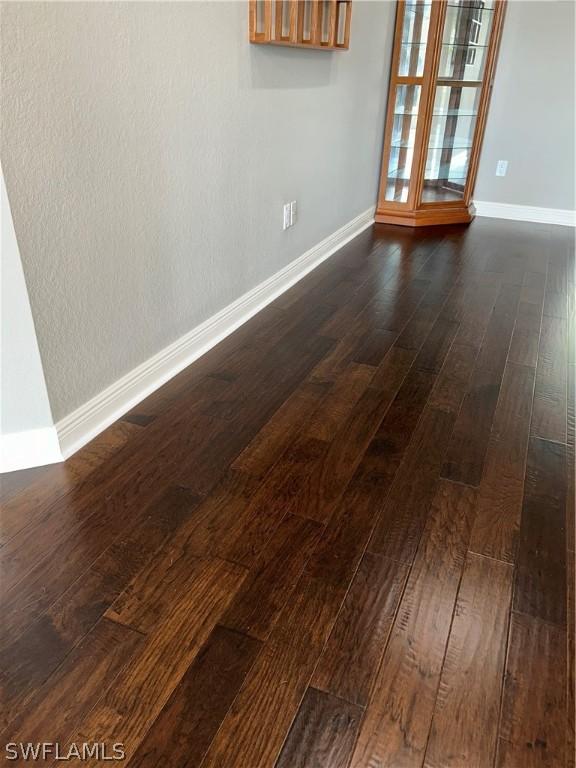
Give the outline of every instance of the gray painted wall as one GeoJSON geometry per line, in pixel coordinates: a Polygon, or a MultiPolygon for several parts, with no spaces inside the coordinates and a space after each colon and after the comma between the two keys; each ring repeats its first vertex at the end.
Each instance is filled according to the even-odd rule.
{"type": "Polygon", "coordinates": [[[247,40],[247,2],[115,3],[6,3],[2,10],[2,158],[54,416],[60,419],[140,363],[288,263],[373,204],[376,198],[395,7],[393,3],[354,2],[351,51],[330,53],[250,46],[247,40]],[[297,199],[299,220],[292,229],[282,232],[282,203],[297,199]]]}
{"type": "Polygon", "coordinates": [[[0,434],[5,434],[49,427],[53,424],[28,296],[4,182],[3,174],[0,181],[1,244],[2,254],[0,274],[0,316],[1,330],[0,383],[1,387],[0,434]]]}
{"type": "Polygon", "coordinates": [[[500,53],[474,198],[483,201],[573,210],[575,206],[575,4],[570,0],[512,0],[508,3],[500,53]],[[501,159],[510,161],[506,177],[495,177],[496,162],[501,159]]]}

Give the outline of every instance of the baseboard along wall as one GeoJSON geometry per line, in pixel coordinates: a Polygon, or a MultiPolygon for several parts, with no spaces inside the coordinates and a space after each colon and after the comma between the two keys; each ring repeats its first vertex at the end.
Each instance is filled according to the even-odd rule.
{"type": "MultiPolygon", "coordinates": [[[[125,375],[96,396],[65,417],[53,427],[5,435],[1,436],[0,472],[7,472],[59,462],[69,457],[145,398],[217,344],[374,222],[374,207],[371,207],[331,234],[288,265],[125,375]]],[[[483,201],[473,201],[478,216],[576,227],[576,211],[513,205],[483,201]]]]}
{"type": "Polygon", "coordinates": [[[559,209],[507,204],[475,200],[474,205],[478,216],[485,217],[506,219],[536,223],[549,224],[565,226],[576,227],[576,211],[568,209],[559,209]]]}
{"type": "Polygon", "coordinates": [[[61,420],[56,425],[61,452],[64,459],[70,456],[145,398],[217,344],[374,222],[374,210],[372,206],[314,246],[287,266],[163,349],[61,420]]]}

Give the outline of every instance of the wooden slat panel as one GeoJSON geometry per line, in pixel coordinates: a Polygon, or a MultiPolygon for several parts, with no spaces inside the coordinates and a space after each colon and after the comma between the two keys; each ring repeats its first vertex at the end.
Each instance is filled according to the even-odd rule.
{"type": "Polygon", "coordinates": [[[478,366],[484,370],[490,370],[501,375],[504,369],[505,364],[513,331],[515,326],[521,291],[520,286],[503,284],[490,319],[478,358],[478,366]]]}
{"type": "Polygon", "coordinates": [[[5,741],[42,742],[59,742],[64,745],[73,731],[113,683],[116,676],[131,659],[141,651],[144,638],[131,630],[103,618],[66,658],[63,663],[36,692],[25,712],[12,723],[15,713],[3,702],[3,724],[11,723],[4,731],[5,741]]]}
{"type": "Polygon", "coordinates": [[[537,362],[541,320],[541,306],[525,301],[521,301],[515,326],[511,341],[508,360],[513,363],[535,367],[537,362]]]}
{"type": "Polygon", "coordinates": [[[297,42],[301,44],[304,42],[304,32],[305,10],[306,2],[309,2],[309,0],[298,0],[297,33],[297,42]]]}
{"type": "Polygon", "coordinates": [[[288,514],[282,521],[267,544],[264,552],[253,566],[249,575],[221,620],[224,625],[262,640],[266,639],[277,615],[288,600],[298,578],[319,539],[322,529],[320,524],[293,516],[288,514]]]}
{"type": "MultiPolygon", "coordinates": [[[[208,386],[201,376],[185,397],[180,400],[176,409],[146,429],[146,440],[131,440],[110,455],[96,471],[90,473],[72,485],[68,480],[64,484],[64,492],[48,498],[35,492],[40,489],[31,488],[31,494],[20,494],[4,508],[0,533],[0,542],[4,543],[21,530],[27,539],[26,543],[20,537],[11,544],[18,547],[18,541],[22,542],[21,550],[30,558],[22,563],[28,565],[32,557],[48,556],[58,549],[61,557],[66,543],[62,542],[62,530],[69,538],[84,525],[92,525],[91,515],[102,506],[102,499],[108,496],[125,510],[134,502],[150,502],[149,489],[158,490],[159,483],[165,481],[159,489],[161,492],[170,479],[166,465],[175,453],[166,449],[175,439],[175,435],[206,400],[215,397],[228,383],[214,381],[208,386]],[[38,536],[33,527],[41,523],[43,536],[38,536]]],[[[68,466],[74,466],[74,457],[64,465],[68,474],[68,466]]]]}
{"type": "Polygon", "coordinates": [[[315,672],[312,683],[315,687],[356,704],[365,705],[385,647],[396,610],[408,573],[407,567],[390,559],[366,553],[360,564],[335,625],[315,672]]]}
{"type": "Polygon", "coordinates": [[[118,540],[95,561],[83,578],[78,581],[22,634],[17,633],[17,623],[11,632],[5,629],[6,636],[14,636],[11,642],[0,653],[0,667],[3,671],[2,680],[3,699],[7,714],[14,718],[35,688],[42,684],[62,662],[66,656],[102,616],[118,595],[166,542],[193,516],[198,500],[184,489],[171,488],[167,491],[156,505],[150,507],[148,516],[122,539],[118,540]]]}
{"type": "Polygon", "coordinates": [[[290,4],[289,19],[289,36],[290,42],[296,44],[298,41],[298,30],[297,26],[298,20],[298,0],[289,0],[290,4]]]}
{"type": "Polygon", "coordinates": [[[490,433],[506,359],[515,321],[520,293],[520,287],[503,284],[486,331],[473,374],[471,387],[465,399],[457,421],[442,472],[442,477],[476,486],[480,482],[490,433]]]}
{"type": "Polygon", "coordinates": [[[364,305],[357,321],[357,327],[361,329],[367,323],[372,327],[400,333],[414,315],[416,311],[422,304],[424,300],[428,301],[431,290],[429,281],[415,278],[402,290],[386,291],[382,290],[369,302],[364,301],[364,305]]]}
{"type": "Polygon", "coordinates": [[[310,29],[310,44],[315,45],[320,45],[321,39],[321,6],[320,2],[312,2],[310,29]]]}
{"type": "Polygon", "coordinates": [[[528,271],[525,274],[520,297],[521,303],[525,302],[535,304],[541,307],[543,306],[546,281],[546,268],[547,260],[545,259],[541,262],[544,273],[528,271]]]}
{"type": "Polygon", "coordinates": [[[284,452],[298,431],[302,429],[308,422],[308,418],[325,394],[326,389],[324,385],[312,382],[299,387],[281,406],[232,464],[233,468],[249,473],[257,477],[263,477],[284,452]]]}
{"type": "Polygon", "coordinates": [[[185,525],[172,543],[168,554],[174,561],[184,556],[201,558],[218,555],[219,550],[228,543],[226,536],[237,520],[244,520],[247,508],[250,502],[258,481],[248,475],[230,469],[223,479],[205,501],[199,506],[189,524],[185,525]]]}
{"type": "Polygon", "coordinates": [[[448,411],[457,415],[463,399],[470,386],[470,381],[478,351],[471,346],[454,343],[451,348],[446,358],[428,402],[431,407],[448,411]]]}
{"type": "Polygon", "coordinates": [[[367,333],[363,334],[361,341],[352,356],[354,362],[370,366],[377,366],[381,363],[385,356],[396,340],[397,336],[396,332],[374,328],[367,333]]]}
{"type": "Polygon", "coordinates": [[[433,712],[439,678],[470,533],[476,492],[468,487],[443,481],[440,485],[429,515],[425,532],[406,587],[360,731],[351,764],[355,768],[375,765],[392,768],[422,764],[433,712]]]}
{"type": "Polygon", "coordinates": [[[396,420],[396,399],[403,400],[402,388],[396,389],[397,379],[386,390],[378,391],[369,387],[358,401],[334,438],[321,462],[315,469],[311,477],[309,486],[300,499],[306,504],[306,516],[321,521],[328,521],[333,513],[380,425],[387,421],[389,409],[394,413],[389,419],[396,420]]]}
{"type": "Polygon", "coordinates": [[[275,11],[274,30],[274,40],[279,41],[283,39],[283,33],[282,35],[283,25],[283,18],[284,2],[289,2],[289,0],[274,0],[275,11]]]}
{"type": "MultiPolygon", "coordinates": [[[[246,520],[254,523],[256,530],[263,528],[265,532],[270,531],[269,518],[273,528],[288,511],[312,519],[317,518],[314,504],[308,504],[306,493],[312,473],[325,457],[329,447],[327,443],[306,435],[306,431],[302,430],[295,438],[272,468],[251,498],[250,504],[246,511],[246,520]]],[[[235,542],[240,542],[240,529],[245,529],[246,525],[244,518],[240,517],[237,521],[232,521],[232,526],[216,550],[223,556],[250,565],[252,561],[249,550],[235,548],[235,542]],[[234,550],[227,548],[226,544],[230,545],[234,550]]],[[[246,538],[244,531],[241,537],[246,538]]]]}
{"type": "Polygon", "coordinates": [[[546,292],[544,306],[544,315],[565,319],[567,317],[568,269],[568,250],[561,247],[557,250],[553,249],[550,258],[547,276],[546,292]]]}
{"type": "Polygon", "coordinates": [[[410,441],[434,383],[434,374],[426,371],[418,371],[413,368],[409,372],[391,404],[367,449],[359,468],[362,482],[371,485],[378,485],[384,490],[389,487],[410,441]]]}
{"type": "MultiPolygon", "coordinates": [[[[122,527],[123,521],[115,518],[114,511],[114,503],[100,500],[97,508],[83,513],[79,512],[68,516],[56,514],[49,517],[42,522],[42,536],[39,536],[36,526],[28,526],[2,548],[2,559],[0,565],[0,578],[5,594],[12,587],[26,579],[33,578],[33,570],[42,559],[53,556],[58,548],[60,557],[72,556],[71,550],[77,547],[78,533],[86,533],[85,557],[89,557],[89,553],[93,551],[98,554],[112,541],[116,532],[122,527]],[[93,547],[89,546],[92,540],[93,547]]],[[[122,493],[118,493],[117,498],[129,503],[122,493]]],[[[159,492],[163,490],[161,485],[159,492]]]]}
{"type": "Polygon", "coordinates": [[[415,555],[437,485],[439,473],[454,422],[453,414],[438,410],[426,409],[416,431],[385,502],[369,544],[370,550],[403,562],[411,563],[415,555]]]}
{"type": "Polygon", "coordinates": [[[313,557],[307,564],[306,573],[311,576],[339,586],[349,585],[367,545],[377,512],[375,489],[356,482],[355,477],[351,482],[328,524],[313,557]]]}
{"type": "Polygon", "coordinates": [[[566,669],[565,632],[559,628],[526,615],[512,614],[509,646],[497,762],[498,768],[542,768],[561,768],[565,765],[566,669]]]}
{"type": "Polygon", "coordinates": [[[393,347],[389,352],[381,363],[377,368],[371,381],[370,388],[374,391],[391,393],[390,403],[398,391],[412,365],[416,355],[415,350],[409,350],[397,347],[393,347]]]}
{"type": "Polygon", "coordinates": [[[414,365],[419,370],[426,370],[431,371],[436,374],[440,372],[458,329],[458,323],[447,320],[440,316],[432,328],[430,333],[425,342],[423,347],[416,358],[414,365]]]}
{"type": "Polygon", "coordinates": [[[1,488],[2,498],[6,498],[2,505],[2,519],[0,527],[0,545],[6,544],[9,540],[29,526],[33,526],[46,516],[47,509],[101,467],[111,456],[123,449],[126,444],[138,439],[142,429],[134,425],[121,422],[116,422],[64,463],[15,472],[2,474],[1,488]]]}
{"type": "Polygon", "coordinates": [[[576,643],[575,639],[576,627],[576,580],[575,557],[574,551],[568,551],[567,556],[567,629],[566,638],[567,660],[566,685],[567,692],[566,697],[566,742],[567,768],[573,768],[576,758],[576,741],[575,737],[576,723],[576,643]]]}
{"type": "Polygon", "coordinates": [[[490,371],[485,371],[475,368],[472,378],[470,388],[465,398],[453,432],[442,471],[442,477],[475,486],[480,483],[493,419],[499,395],[500,375],[490,371]]]}
{"type": "Polygon", "coordinates": [[[249,0],[249,38],[251,42],[255,42],[257,39],[257,0],[249,0]]]}
{"type": "MultiPolygon", "coordinates": [[[[178,437],[159,452],[153,452],[154,440],[152,431],[148,445],[149,459],[136,469],[128,459],[113,491],[108,494],[107,485],[94,486],[86,501],[76,505],[74,497],[67,499],[68,519],[61,508],[43,532],[46,539],[27,547],[29,537],[13,539],[13,554],[17,550],[17,555],[11,560],[8,551],[4,563],[16,587],[6,594],[4,605],[4,622],[0,629],[3,644],[44,612],[88,567],[116,538],[143,515],[146,505],[160,496],[172,479],[172,471],[169,459],[179,455],[174,446],[181,439],[185,442],[192,439],[178,437]],[[34,564],[28,562],[40,548],[43,553],[34,564]],[[18,579],[20,572],[26,572],[24,578],[18,579]],[[33,566],[26,573],[28,564],[33,566]]],[[[209,473],[218,474],[226,460],[226,450],[234,450],[234,441],[226,430],[189,417],[187,423],[192,433],[198,430],[194,452],[198,456],[210,443],[210,451],[205,450],[204,463],[210,467],[201,485],[208,481],[209,473]]],[[[201,471],[193,476],[198,480],[202,475],[201,471]]],[[[242,439],[239,433],[235,439],[242,439]]]]}
{"type": "Polygon", "coordinates": [[[273,765],[279,754],[291,724],[297,712],[317,660],[334,622],[346,590],[337,588],[319,579],[302,577],[290,603],[285,609],[269,640],[264,647],[227,715],[202,764],[202,768],[264,768],[273,765]]]}
{"type": "MultiPolygon", "coordinates": [[[[576,764],[576,591],[575,549],[576,529],[576,484],[575,480],[576,468],[575,446],[576,438],[576,366],[570,363],[568,370],[567,468],[566,523],[567,557],[567,726],[566,730],[567,740],[567,768],[575,768],[576,764]]],[[[575,287],[572,283],[569,290],[572,296],[575,292],[575,287]]],[[[575,326],[572,332],[576,332],[575,326]]]]}
{"type": "Polygon", "coordinates": [[[346,7],[346,15],[344,31],[344,39],[342,45],[345,49],[349,47],[350,35],[351,20],[352,8],[352,4],[351,0],[346,0],[345,9],[346,7]]]}
{"type": "Polygon", "coordinates": [[[439,288],[433,283],[421,302],[400,334],[396,343],[399,346],[408,349],[420,349],[426,340],[449,297],[449,290],[443,286],[439,288]]]}
{"type": "Polygon", "coordinates": [[[346,768],[353,746],[356,733],[362,714],[361,708],[309,687],[305,696],[277,762],[274,768],[318,768],[318,766],[328,766],[332,768],[346,768]]]}
{"type": "Polygon", "coordinates": [[[465,766],[492,768],[497,742],[499,713],[508,634],[508,623],[512,589],[512,566],[487,558],[469,554],[464,570],[440,681],[432,725],[424,763],[427,768],[461,768],[465,766]]]}
{"type": "Polygon", "coordinates": [[[328,44],[335,47],[336,43],[337,27],[336,29],[338,15],[337,0],[329,0],[329,16],[328,27],[329,31],[328,40],[328,44]]]}
{"type": "Polygon", "coordinates": [[[375,372],[375,368],[369,365],[351,363],[337,379],[334,385],[310,418],[306,430],[309,436],[328,442],[334,439],[339,429],[356,403],[370,384],[375,372]]]}
{"type": "MultiPolygon", "coordinates": [[[[0,644],[3,649],[29,625],[41,616],[76,579],[86,572],[90,564],[111,546],[121,532],[142,520],[146,510],[145,504],[136,510],[128,503],[123,507],[124,496],[121,492],[118,497],[100,499],[93,514],[87,513],[85,519],[66,534],[63,520],[55,524],[56,530],[64,530],[63,540],[56,532],[52,542],[54,553],[38,560],[26,575],[10,591],[3,583],[3,621],[0,625],[0,644]],[[131,510],[132,514],[128,515],[126,510],[131,510]]],[[[149,487],[147,480],[145,484],[148,489],[146,499],[150,509],[162,495],[166,488],[160,482],[156,488],[149,487]]],[[[185,502],[191,515],[198,503],[197,496],[191,493],[185,502]]],[[[161,477],[160,462],[157,474],[152,471],[150,481],[161,477]]],[[[48,525],[42,533],[49,539],[53,531],[48,525]]],[[[133,480],[138,486],[138,478],[133,480]]]]}
{"type": "Polygon", "coordinates": [[[566,320],[544,315],[542,319],[542,325],[537,365],[532,428],[532,435],[561,442],[566,442],[567,370],[566,320]]]}
{"type": "Polygon", "coordinates": [[[198,766],[253,663],[260,648],[258,641],[222,627],[216,627],[194,660],[138,749],[130,761],[132,768],[151,768],[161,765],[177,765],[198,766]]]}
{"type": "Polygon", "coordinates": [[[529,435],[534,377],[534,371],[530,368],[509,364],[504,375],[501,392],[486,457],[483,476],[479,489],[478,506],[470,546],[471,551],[512,563],[515,557],[523,498],[527,447],[529,435]]]}
{"type": "Polygon", "coordinates": [[[514,609],[548,621],[564,625],[566,616],[566,545],[565,522],[566,484],[566,446],[532,437],[529,445],[514,593],[514,609]]]}
{"type": "Polygon", "coordinates": [[[500,287],[500,282],[496,279],[485,279],[475,282],[465,297],[467,305],[455,342],[471,346],[479,350],[487,330],[494,306],[497,300],[500,287]]]}
{"type": "Polygon", "coordinates": [[[193,580],[170,605],[170,609],[149,636],[141,652],[133,657],[115,680],[114,685],[84,719],[75,735],[74,741],[103,741],[109,743],[122,742],[128,754],[133,754],[169,699],[174,689],[208,637],[244,577],[244,571],[236,566],[219,561],[207,562],[193,580]]]}

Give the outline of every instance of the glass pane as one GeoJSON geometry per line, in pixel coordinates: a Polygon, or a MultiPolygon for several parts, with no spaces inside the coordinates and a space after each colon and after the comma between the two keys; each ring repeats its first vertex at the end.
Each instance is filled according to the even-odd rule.
{"type": "Polygon", "coordinates": [[[426,43],[429,27],[431,7],[431,0],[424,0],[420,2],[406,2],[404,8],[404,13],[402,33],[402,42],[407,43],[422,44],[426,43]]]}
{"type": "Polygon", "coordinates": [[[419,2],[407,2],[404,6],[404,11],[398,76],[422,76],[430,18],[431,0],[424,0],[419,2]]]}
{"type": "Polygon", "coordinates": [[[394,109],[391,144],[389,158],[385,199],[391,201],[406,202],[408,197],[409,183],[414,150],[416,128],[421,86],[411,85],[399,85],[396,89],[396,96],[394,109]]]}
{"type": "Polygon", "coordinates": [[[482,80],[493,17],[493,11],[492,4],[478,0],[477,2],[449,3],[447,7],[439,69],[439,78],[443,79],[468,80],[482,80]]]}
{"type": "Polygon", "coordinates": [[[436,91],[427,155],[422,198],[422,202],[430,202],[461,199],[464,191],[475,129],[480,95],[480,87],[461,87],[437,86],[436,91]]]}
{"type": "Polygon", "coordinates": [[[423,74],[424,63],[426,51],[426,46],[402,43],[400,53],[398,75],[402,77],[421,77],[423,74]]]}
{"type": "Polygon", "coordinates": [[[462,8],[464,7],[477,8],[489,10],[494,10],[494,6],[495,4],[494,0],[449,0],[447,4],[449,8],[450,7],[458,7],[462,8]]]}

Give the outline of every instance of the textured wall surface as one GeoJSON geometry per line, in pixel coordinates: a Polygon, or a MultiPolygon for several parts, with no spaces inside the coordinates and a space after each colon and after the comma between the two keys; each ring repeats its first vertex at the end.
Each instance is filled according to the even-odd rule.
{"type": "Polygon", "coordinates": [[[354,2],[350,51],[331,53],[251,46],[247,41],[247,2],[109,3],[6,3],[2,9],[2,160],[54,416],[60,419],[140,363],[306,251],[376,201],[395,3],[354,2]],[[298,222],[292,229],[282,232],[282,203],[298,200],[298,222]]]}
{"type": "Polygon", "coordinates": [[[475,198],[482,201],[565,209],[575,208],[575,18],[575,4],[570,0],[512,0],[508,3],[500,53],[476,187],[475,198]],[[506,177],[495,177],[496,162],[501,159],[510,161],[506,177]]]}
{"type": "Polygon", "coordinates": [[[1,243],[0,296],[0,326],[1,332],[0,387],[1,397],[0,420],[0,434],[5,434],[49,427],[53,424],[50,408],[27,291],[4,182],[3,174],[0,180],[1,243]]]}

